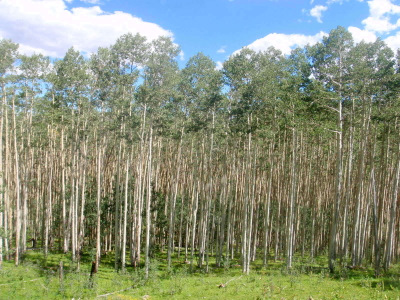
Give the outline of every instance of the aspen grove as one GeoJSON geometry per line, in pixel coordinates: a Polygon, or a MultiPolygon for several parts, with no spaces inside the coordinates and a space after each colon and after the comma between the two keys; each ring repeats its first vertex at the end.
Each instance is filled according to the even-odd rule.
{"type": "Polygon", "coordinates": [[[220,71],[209,57],[201,53],[190,58],[185,67],[180,69],[177,60],[180,48],[168,38],[162,37],[150,42],[140,35],[124,34],[112,45],[87,57],[72,48],[59,61],[39,54],[28,56],[18,54],[18,45],[9,40],[0,40],[0,260],[14,260],[17,266],[28,248],[40,249],[45,254],[55,251],[70,253],[78,268],[82,253],[92,251],[96,268],[101,267],[101,256],[110,252],[115,254],[115,269],[122,270],[129,265],[144,269],[147,275],[154,252],[167,252],[167,264],[171,268],[175,256],[192,267],[208,270],[212,256],[218,266],[239,256],[243,273],[249,274],[253,260],[260,257],[266,267],[271,260],[285,260],[289,270],[297,255],[313,258],[326,254],[331,273],[341,263],[352,266],[372,265],[377,276],[400,259],[400,211],[399,207],[400,155],[400,58],[383,41],[354,43],[351,34],[339,26],[317,44],[296,49],[288,56],[273,48],[263,52],[255,52],[245,48],[227,59],[220,71]]]}

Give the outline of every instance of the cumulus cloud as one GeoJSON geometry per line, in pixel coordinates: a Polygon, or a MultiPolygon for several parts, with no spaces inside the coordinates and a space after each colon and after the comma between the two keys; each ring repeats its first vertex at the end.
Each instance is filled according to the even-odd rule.
{"type": "Polygon", "coordinates": [[[217,61],[216,64],[216,68],[214,69],[218,70],[222,70],[223,66],[223,63],[221,61],[217,61]]]}
{"type": "Polygon", "coordinates": [[[392,31],[400,26],[400,18],[394,23],[391,22],[391,17],[395,15],[400,15],[400,6],[393,4],[391,0],[371,0],[368,1],[370,16],[361,22],[365,27],[365,29],[371,31],[379,33],[386,33],[392,31]]]}
{"type": "Polygon", "coordinates": [[[155,39],[160,36],[174,37],[171,31],[166,30],[154,23],[146,22],[139,18],[128,13],[117,11],[110,13],[103,11],[99,6],[85,7],[76,7],[69,10],[63,0],[1,0],[0,5],[0,37],[7,38],[19,43],[21,52],[27,54],[35,52],[54,57],[63,57],[68,48],[73,46],[78,50],[87,53],[94,53],[99,46],[105,47],[115,42],[118,37],[128,32],[141,34],[151,40],[155,39]]]}
{"type": "Polygon", "coordinates": [[[328,5],[335,3],[343,4],[343,0],[329,0],[325,3],[328,5]]]}
{"type": "Polygon", "coordinates": [[[372,17],[379,17],[385,14],[396,14],[400,13],[400,6],[396,5],[392,3],[392,0],[371,0],[367,2],[370,8],[370,13],[372,17]]]}
{"type": "Polygon", "coordinates": [[[386,33],[391,31],[397,28],[398,26],[397,22],[396,24],[392,24],[390,21],[389,17],[379,17],[381,18],[368,17],[367,19],[363,20],[362,24],[364,24],[366,29],[372,31],[380,33],[386,33]]]}
{"type": "MultiPolygon", "coordinates": [[[[332,4],[337,3],[341,5],[345,2],[350,1],[348,0],[328,0],[327,3],[327,5],[331,5],[332,4]]],[[[363,0],[358,0],[359,2],[363,2],[363,0]]]]}
{"type": "MultiPolygon", "coordinates": [[[[78,0],[81,2],[91,4],[101,4],[101,0],[78,0]]],[[[74,2],[74,0],[64,0],[65,2],[70,3],[74,2]]]]}
{"type": "Polygon", "coordinates": [[[362,41],[369,43],[371,42],[375,42],[377,37],[374,32],[369,31],[367,30],[363,30],[356,27],[351,26],[347,28],[349,29],[348,30],[352,35],[355,42],[358,43],[362,41]]]}
{"type": "MultiPolygon", "coordinates": [[[[252,43],[246,47],[253,50],[257,52],[265,51],[271,46],[282,51],[283,54],[290,54],[291,50],[297,47],[303,47],[308,44],[312,45],[322,40],[323,37],[327,35],[327,34],[321,31],[315,35],[289,34],[285,34],[273,33],[269,34],[263,38],[257,40],[252,43]]],[[[234,54],[238,53],[241,50],[236,50],[234,54]]]]}
{"type": "Polygon", "coordinates": [[[81,0],[79,1],[91,4],[100,4],[100,0],[81,0]]]}
{"type": "Polygon", "coordinates": [[[319,23],[322,23],[322,13],[328,9],[328,7],[326,6],[321,5],[317,5],[310,10],[310,14],[311,16],[316,18],[319,23]]]}
{"type": "Polygon", "coordinates": [[[185,55],[183,51],[181,50],[179,53],[179,59],[182,61],[186,60],[185,59],[185,55]]]}
{"type": "Polygon", "coordinates": [[[226,46],[222,46],[221,48],[217,50],[217,53],[225,53],[226,51],[225,47],[226,49],[226,46]]]}
{"type": "Polygon", "coordinates": [[[397,32],[395,35],[391,36],[390,36],[384,40],[387,45],[396,53],[397,50],[400,49],[400,32],[397,32]]]}

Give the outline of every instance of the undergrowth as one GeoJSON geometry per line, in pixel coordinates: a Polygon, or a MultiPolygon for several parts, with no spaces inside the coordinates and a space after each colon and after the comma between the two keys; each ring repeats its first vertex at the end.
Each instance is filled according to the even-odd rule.
{"type": "Polygon", "coordinates": [[[40,252],[28,251],[19,267],[15,267],[12,261],[5,261],[0,271],[0,299],[164,299],[400,299],[400,266],[395,264],[385,276],[375,278],[372,268],[348,269],[345,264],[338,265],[334,274],[330,274],[324,257],[313,259],[296,257],[292,268],[288,270],[283,261],[270,261],[265,267],[259,259],[252,263],[251,275],[242,275],[240,263],[240,258],[232,259],[224,258],[218,268],[214,259],[210,257],[209,271],[196,265],[192,267],[182,258],[173,257],[173,267],[168,270],[165,253],[156,253],[151,261],[148,278],[146,278],[143,265],[136,269],[129,267],[118,272],[113,269],[113,257],[112,252],[102,258],[99,271],[92,279],[90,276],[91,254],[83,255],[80,264],[72,262],[70,255],[55,253],[50,254],[46,257],[40,252]],[[63,272],[60,271],[60,261],[63,265],[63,272]]]}

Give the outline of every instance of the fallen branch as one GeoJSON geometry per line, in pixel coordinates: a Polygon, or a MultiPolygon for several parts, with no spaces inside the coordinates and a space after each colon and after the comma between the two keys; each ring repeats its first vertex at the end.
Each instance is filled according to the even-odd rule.
{"type": "Polygon", "coordinates": [[[39,280],[42,278],[38,278],[34,279],[25,281],[15,281],[10,283],[0,284],[0,286],[10,285],[12,284],[26,282],[30,282],[39,280]]]}
{"type": "Polygon", "coordinates": [[[134,287],[131,287],[121,290],[105,294],[101,295],[99,295],[95,298],[106,297],[107,297],[107,296],[122,292],[132,289],[134,287]]]}
{"type": "Polygon", "coordinates": [[[229,280],[224,284],[223,283],[217,286],[220,288],[225,288],[229,282],[233,281],[234,280],[239,279],[244,275],[239,276],[241,277],[236,277],[232,278],[229,280]]]}

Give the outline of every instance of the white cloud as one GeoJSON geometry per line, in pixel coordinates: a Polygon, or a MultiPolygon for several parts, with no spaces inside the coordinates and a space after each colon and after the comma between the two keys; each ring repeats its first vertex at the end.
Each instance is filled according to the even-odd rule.
{"type": "Polygon", "coordinates": [[[329,0],[325,3],[328,5],[335,3],[337,3],[342,4],[343,2],[343,0],[329,0]]]}
{"type": "Polygon", "coordinates": [[[328,8],[327,6],[319,5],[317,5],[310,10],[310,14],[311,16],[316,18],[319,23],[322,23],[322,12],[326,11],[328,8]]]}
{"type": "Polygon", "coordinates": [[[397,50],[400,49],[400,32],[398,32],[394,35],[389,37],[384,40],[387,45],[396,53],[397,50]]]}
{"type": "Polygon", "coordinates": [[[99,0],[79,0],[82,2],[92,4],[100,4],[101,1],[99,0]]]}
{"type": "Polygon", "coordinates": [[[105,47],[115,42],[118,37],[128,32],[141,34],[151,40],[161,36],[173,37],[172,33],[156,24],[145,21],[128,13],[117,11],[110,13],[104,12],[98,5],[86,8],[78,7],[68,10],[63,0],[0,0],[0,36],[11,39],[19,43],[21,52],[28,54],[36,52],[55,57],[62,57],[70,46],[74,46],[77,50],[88,53],[94,53],[99,46],[105,47]]]}
{"type": "Polygon", "coordinates": [[[380,17],[386,13],[391,14],[396,14],[400,13],[400,6],[393,4],[391,0],[372,0],[367,2],[370,8],[370,13],[372,17],[380,17]]]}
{"type": "MultiPolygon", "coordinates": [[[[92,4],[100,4],[101,2],[101,0],[78,0],[81,2],[92,4]]],[[[74,0],[63,0],[66,2],[70,3],[74,2],[74,0]]]]}
{"type": "Polygon", "coordinates": [[[387,17],[373,18],[375,17],[368,17],[368,18],[362,21],[362,22],[365,26],[366,30],[368,30],[380,33],[384,33],[389,32],[397,28],[398,26],[397,24],[393,24],[391,23],[389,18],[387,17]]]}
{"type": "Polygon", "coordinates": [[[392,31],[400,26],[400,18],[394,23],[391,22],[390,17],[394,15],[400,15],[400,6],[393,4],[391,0],[371,0],[368,1],[370,16],[362,21],[362,23],[365,27],[365,29],[371,31],[381,33],[386,33],[392,31]]]}
{"type": "Polygon", "coordinates": [[[362,41],[364,41],[368,43],[375,42],[377,37],[376,37],[375,33],[367,30],[363,30],[356,27],[351,26],[347,28],[349,29],[348,30],[352,35],[355,42],[358,43],[362,41]]]}
{"type": "MultiPolygon", "coordinates": [[[[283,54],[290,54],[291,50],[296,47],[303,47],[308,44],[312,45],[322,40],[323,36],[328,35],[322,31],[312,36],[308,35],[296,34],[285,34],[273,33],[269,34],[263,38],[257,40],[252,43],[246,47],[253,50],[257,52],[265,51],[271,46],[282,51],[283,54]]],[[[238,53],[241,50],[238,50],[233,53],[234,54],[238,53]]]]}
{"type": "Polygon", "coordinates": [[[183,51],[181,50],[179,53],[179,58],[182,62],[183,61],[185,60],[185,56],[183,51]]]}
{"type": "Polygon", "coordinates": [[[221,70],[223,67],[223,63],[221,61],[217,61],[216,64],[216,68],[214,69],[218,70],[221,70]]]}
{"type": "Polygon", "coordinates": [[[222,46],[221,48],[217,50],[217,53],[226,53],[226,48],[225,50],[226,46],[222,46]]]}

